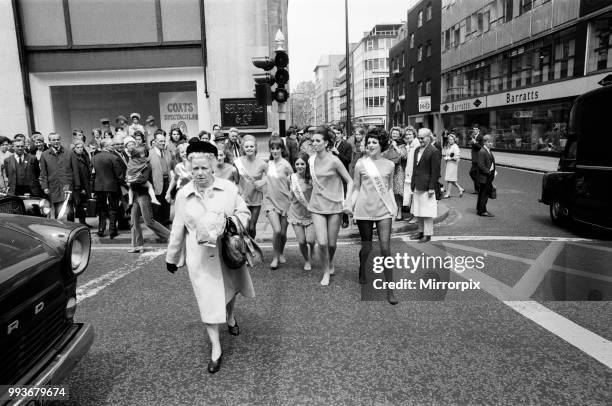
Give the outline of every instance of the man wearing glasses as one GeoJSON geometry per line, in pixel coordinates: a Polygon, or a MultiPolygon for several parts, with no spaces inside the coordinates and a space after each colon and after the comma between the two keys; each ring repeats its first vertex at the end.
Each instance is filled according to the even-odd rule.
{"type": "Polygon", "coordinates": [[[439,187],[439,182],[441,162],[441,155],[437,148],[431,145],[432,137],[432,133],[430,129],[426,128],[421,128],[418,132],[418,139],[421,146],[417,149],[414,154],[413,170],[411,182],[411,188],[413,192],[413,198],[411,210],[412,214],[417,218],[418,232],[411,235],[411,240],[417,240],[421,243],[429,242],[433,233],[433,221],[437,214],[437,200],[436,193],[440,194],[439,187]]]}

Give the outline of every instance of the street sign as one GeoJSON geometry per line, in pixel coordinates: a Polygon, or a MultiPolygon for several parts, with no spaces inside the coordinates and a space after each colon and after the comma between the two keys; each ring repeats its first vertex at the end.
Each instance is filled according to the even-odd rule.
{"type": "Polygon", "coordinates": [[[267,111],[266,106],[262,106],[258,104],[257,99],[253,98],[237,98],[233,99],[220,99],[222,128],[228,128],[232,127],[241,128],[267,128],[267,111]]]}
{"type": "Polygon", "coordinates": [[[431,96],[421,96],[423,97],[419,97],[418,104],[418,111],[421,112],[430,112],[431,110],[431,96]]]}

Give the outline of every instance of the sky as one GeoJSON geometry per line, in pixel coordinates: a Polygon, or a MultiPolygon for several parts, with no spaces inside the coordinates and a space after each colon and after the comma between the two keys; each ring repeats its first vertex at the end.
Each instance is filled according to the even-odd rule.
{"type": "MultiPolygon", "coordinates": [[[[314,81],[314,68],[322,55],[331,54],[345,54],[345,33],[344,0],[289,0],[288,17],[288,31],[291,87],[295,87],[301,81],[314,81]]],[[[364,32],[369,32],[375,24],[398,23],[406,20],[408,8],[415,0],[348,0],[349,28],[349,42],[360,42],[364,32]]]]}

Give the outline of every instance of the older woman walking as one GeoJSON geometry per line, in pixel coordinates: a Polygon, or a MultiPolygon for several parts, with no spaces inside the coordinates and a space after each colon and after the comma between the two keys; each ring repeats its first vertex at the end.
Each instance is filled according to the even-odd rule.
{"type": "Polygon", "coordinates": [[[406,164],[407,151],[404,143],[402,129],[399,127],[393,127],[390,132],[389,147],[383,153],[383,157],[391,161],[395,164],[392,187],[397,209],[396,213],[394,214],[397,221],[402,220],[402,208],[404,188],[405,172],[404,168],[406,164]]]}
{"type": "Polygon", "coordinates": [[[186,265],[196,298],[202,320],[205,325],[212,346],[208,372],[214,373],[220,370],[223,355],[219,338],[219,325],[227,323],[230,335],[239,335],[240,331],[234,315],[234,306],[237,292],[247,297],[254,297],[255,293],[246,264],[238,269],[229,269],[223,261],[220,249],[220,238],[223,233],[227,216],[235,216],[243,225],[249,221],[250,213],[236,186],[228,180],[216,178],[213,172],[216,161],[217,149],[212,143],[200,142],[190,144],[188,151],[188,158],[191,163],[193,179],[177,193],[176,212],[169,241],[166,259],[168,272],[174,273],[179,266],[186,265]]]}
{"type": "Polygon", "coordinates": [[[448,134],[448,147],[444,159],[446,163],[445,174],[444,180],[445,180],[447,184],[446,193],[443,198],[451,198],[451,184],[457,188],[459,192],[459,197],[462,197],[464,190],[457,182],[457,175],[460,158],[460,150],[456,142],[456,138],[454,134],[448,134]]]}

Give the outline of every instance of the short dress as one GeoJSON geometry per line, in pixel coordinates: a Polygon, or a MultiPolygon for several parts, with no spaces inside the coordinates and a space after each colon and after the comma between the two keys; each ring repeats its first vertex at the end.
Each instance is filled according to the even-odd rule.
{"type": "Polygon", "coordinates": [[[296,187],[295,184],[299,185],[306,202],[307,204],[310,199],[312,192],[312,182],[306,182],[306,180],[295,173],[291,175],[291,182],[290,205],[288,215],[288,223],[294,225],[308,226],[312,224],[312,217],[307,205],[304,205],[297,197],[294,191],[296,187]]]}
{"type": "MultiPolygon", "coordinates": [[[[249,173],[243,161],[248,158],[244,157],[240,157],[235,159],[234,163],[239,173],[239,184],[238,184],[241,197],[243,198],[247,206],[262,206],[263,192],[256,189],[254,182],[262,179],[265,172],[261,171],[257,174],[249,173]]],[[[260,162],[265,165],[263,161],[260,162]]]]}
{"type": "Polygon", "coordinates": [[[337,170],[338,166],[343,165],[339,158],[330,153],[327,157],[322,160],[313,155],[309,160],[310,167],[312,177],[313,190],[309,202],[308,210],[312,213],[321,214],[339,214],[343,212],[344,193],[342,179],[337,170]]]}
{"type": "MultiPolygon", "coordinates": [[[[375,221],[394,217],[395,211],[391,214],[390,210],[381,198],[375,186],[373,178],[369,174],[364,164],[364,160],[369,158],[362,158],[355,164],[355,174],[360,176],[361,184],[357,196],[353,214],[354,220],[366,220],[375,221]]],[[[387,201],[389,205],[394,206],[396,202],[390,192],[388,181],[390,175],[394,173],[395,168],[395,164],[391,161],[385,158],[372,160],[381,176],[388,195],[387,201]]]]}
{"type": "Polygon", "coordinates": [[[289,179],[288,175],[292,172],[290,165],[286,160],[282,159],[276,164],[272,159],[268,163],[268,171],[266,175],[266,192],[264,198],[264,208],[265,212],[274,211],[278,213],[282,216],[287,216],[290,205],[290,194],[289,179]]]}
{"type": "Polygon", "coordinates": [[[446,166],[444,180],[448,182],[457,182],[458,163],[460,158],[460,150],[457,144],[453,144],[447,151],[445,156],[446,166]],[[450,156],[451,152],[454,154],[452,158],[458,160],[452,160],[450,156]]]}

